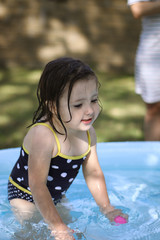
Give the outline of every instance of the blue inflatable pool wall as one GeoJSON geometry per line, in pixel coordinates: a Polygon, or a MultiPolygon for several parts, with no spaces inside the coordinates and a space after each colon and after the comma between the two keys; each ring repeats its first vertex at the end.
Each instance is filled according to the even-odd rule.
{"type": "MultiPolygon", "coordinates": [[[[113,142],[109,143],[98,143],[97,146],[97,150],[100,164],[103,163],[103,166],[107,167],[107,169],[125,170],[129,169],[134,170],[142,169],[149,170],[153,169],[156,170],[160,170],[160,142],[113,142]]],[[[11,170],[19,155],[19,152],[20,148],[9,148],[11,149],[6,149],[0,150],[0,174],[9,174],[11,170]]]]}

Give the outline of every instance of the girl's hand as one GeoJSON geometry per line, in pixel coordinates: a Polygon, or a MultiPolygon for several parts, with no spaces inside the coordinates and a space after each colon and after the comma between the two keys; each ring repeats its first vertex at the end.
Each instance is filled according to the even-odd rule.
{"type": "Polygon", "coordinates": [[[55,240],[75,240],[73,235],[74,231],[69,228],[64,224],[64,225],[59,226],[54,228],[54,230],[52,230],[51,235],[52,236],[54,236],[55,240]]]}
{"type": "Polygon", "coordinates": [[[116,222],[114,221],[117,216],[120,216],[126,220],[127,223],[128,221],[128,215],[123,213],[121,209],[116,209],[112,206],[110,206],[112,205],[108,206],[105,208],[101,209],[102,213],[108,218],[111,223],[116,222]]]}

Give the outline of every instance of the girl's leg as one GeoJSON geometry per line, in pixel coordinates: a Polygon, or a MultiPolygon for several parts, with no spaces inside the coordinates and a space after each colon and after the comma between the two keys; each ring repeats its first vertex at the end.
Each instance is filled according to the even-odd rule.
{"type": "Polygon", "coordinates": [[[22,224],[26,221],[28,221],[28,220],[32,222],[39,222],[42,218],[34,203],[30,202],[26,200],[15,198],[17,199],[14,199],[10,200],[10,204],[15,215],[18,221],[22,224]]]}

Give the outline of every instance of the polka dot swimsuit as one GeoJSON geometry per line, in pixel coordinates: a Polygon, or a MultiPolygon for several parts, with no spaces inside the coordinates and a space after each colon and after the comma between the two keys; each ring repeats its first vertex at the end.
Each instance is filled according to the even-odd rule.
{"type": "MultiPolygon", "coordinates": [[[[82,164],[90,150],[90,137],[89,132],[87,132],[88,138],[88,142],[89,144],[87,152],[79,156],[72,157],[72,156],[63,155],[60,151],[60,144],[58,138],[53,130],[48,124],[44,123],[38,123],[34,125],[43,125],[51,129],[55,137],[57,143],[58,151],[57,155],[53,158],[51,160],[47,181],[47,186],[52,198],[55,203],[61,199],[68,189],[77,175],[82,164]]],[[[15,198],[19,198],[27,200],[27,201],[34,202],[28,183],[28,152],[23,146],[20,151],[20,155],[18,160],[13,168],[9,178],[8,187],[8,199],[10,200],[15,198]]]]}

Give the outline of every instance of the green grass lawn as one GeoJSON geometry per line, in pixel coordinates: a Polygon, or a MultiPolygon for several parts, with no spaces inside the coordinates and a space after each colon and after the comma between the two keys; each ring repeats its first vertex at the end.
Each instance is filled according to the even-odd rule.
{"type": "MultiPolygon", "coordinates": [[[[140,97],[135,94],[134,87],[134,80],[133,76],[110,76],[106,73],[98,72],[97,74],[101,84],[100,93],[100,98],[103,108],[102,112],[94,125],[97,133],[98,142],[121,141],[139,141],[144,140],[143,131],[143,127],[144,105],[140,97]]],[[[20,146],[23,138],[27,130],[27,126],[31,123],[33,114],[37,107],[36,92],[37,85],[42,70],[13,69],[14,70],[1,70],[0,73],[0,149],[20,146]]]]}

